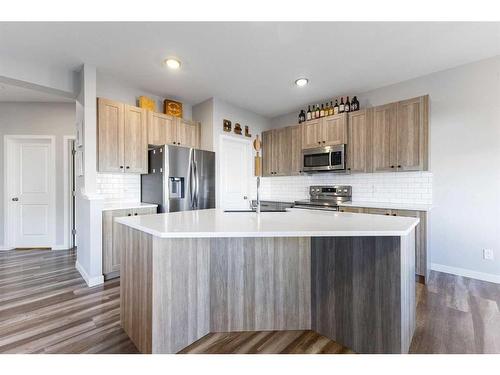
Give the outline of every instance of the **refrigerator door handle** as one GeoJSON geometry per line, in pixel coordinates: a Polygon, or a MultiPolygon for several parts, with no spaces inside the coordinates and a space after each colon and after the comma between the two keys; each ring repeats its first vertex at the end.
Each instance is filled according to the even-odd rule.
{"type": "Polygon", "coordinates": [[[198,201],[199,197],[199,177],[198,172],[197,165],[196,161],[193,161],[194,168],[195,184],[195,189],[194,200],[195,208],[198,209],[199,207],[198,201]]]}
{"type": "Polygon", "coordinates": [[[195,209],[195,200],[194,202],[195,196],[195,188],[194,183],[195,185],[194,176],[194,165],[193,154],[194,153],[190,152],[189,161],[189,190],[190,202],[189,202],[191,209],[195,209]]]}

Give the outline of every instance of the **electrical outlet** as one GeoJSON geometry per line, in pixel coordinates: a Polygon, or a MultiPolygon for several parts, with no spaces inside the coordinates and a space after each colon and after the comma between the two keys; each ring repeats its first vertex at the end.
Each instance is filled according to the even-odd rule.
{"type": "Polygon", "coordinates": [[[489,249],[484,249],[483,252],[483,259],[486,260],[492,260],[494,259],[494,255],[493,250],[489,249]]]}

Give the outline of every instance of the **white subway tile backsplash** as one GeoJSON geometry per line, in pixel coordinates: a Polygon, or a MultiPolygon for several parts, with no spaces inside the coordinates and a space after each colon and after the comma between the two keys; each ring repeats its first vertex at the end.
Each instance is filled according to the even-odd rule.
{"type": "MultiPolygon", "coordinates": [[[[290,201],[302,199],[308,199],[309,185],[328,185],[339,184],[352,186],[353,194],[353,200],[360,201],[376,202],[432,204],[432,172],[402,172],[400,173],[381,173],[348,175],[334,174],[319,174],[303,176],[277,177],[261,178],[261,198],[267,200],[290,201]]],[[[255,196],[255,189],[252,189],[252,196],[255,196]]]]}
{"type": "Polygon", "coordinates": [[[123,201],[140,202],[140,175],[130,174],[121,174],[99,173],[97,175],[97,193],[103,196],[106,201],[123,201]]]}

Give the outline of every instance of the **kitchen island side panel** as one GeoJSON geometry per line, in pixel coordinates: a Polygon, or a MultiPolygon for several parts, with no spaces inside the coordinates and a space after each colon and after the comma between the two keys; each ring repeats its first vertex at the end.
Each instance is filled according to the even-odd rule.
{"type": "Polygon", "coordinates": [[[133,229],[121,224],[115,224],[117,246],[121,247],[120,282],[120,316],[121,326],[141,353],[152,353],[152,315],[153,307],[152,292],[153,288],[152,283],[152,247],[153,239],[152,235],[133,229]]]}
{"type": "Polygon", "coordinates": [[[310,312],[310,239],[302,237],[277,238],[220,238],[212,239],[210,262],[210,305],[211,312],[210,332],[258,330],[292,330],[311,329],[310,312]]]}
{"type": "Polygon", "coordinates": [[[312,296],[311,301],[312,329],[360,353],[407,353],[414,329],[414,312],[415,307],[414,290],[415,286],[414,269],[414,240],[414,229],[410,235],[403,237],[319,237],[311,238],[311,276],[312,296]]]}

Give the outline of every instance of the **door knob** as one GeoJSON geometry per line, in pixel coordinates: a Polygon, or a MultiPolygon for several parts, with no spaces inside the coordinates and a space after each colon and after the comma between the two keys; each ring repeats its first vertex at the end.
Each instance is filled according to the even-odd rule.
{"type": "Polygon", "coordinates": [[[243,200],[247,200],[248,199],[247,196],[242,197],[245,199],[243,200]]]}
{"type": "Polygon", "coordinates": [[[12,198],[12,201],[16,201],[20,200],[16,197],[12,198]]]}

